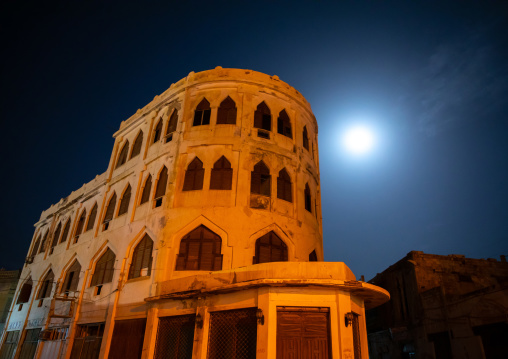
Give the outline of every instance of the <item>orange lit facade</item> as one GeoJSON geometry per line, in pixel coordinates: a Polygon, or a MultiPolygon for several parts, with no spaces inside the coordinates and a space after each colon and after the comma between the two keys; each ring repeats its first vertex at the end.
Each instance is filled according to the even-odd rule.
{"type": "Polygon", "coordinates": [[[120,125],[107,170],[42,213],[36,228],[2,339],[0,358],[308,358],[368,358],[365,310],[387,301],[390,295],[383,289],[356,279],[345,263],[323,262],[321,196],[316,120],[307,101],[299,92],[277,78],[253,71],[219,68],[189,74],[120,125]]]}

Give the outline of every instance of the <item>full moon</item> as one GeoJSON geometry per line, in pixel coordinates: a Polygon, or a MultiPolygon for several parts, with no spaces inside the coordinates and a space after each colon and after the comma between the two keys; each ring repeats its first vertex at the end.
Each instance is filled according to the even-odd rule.
{"type": "Polygon", "coordinates": [[[374,136],[371,130],[364,126],[356,126],[349,129],[345,132],[343,137],[342,142],[344,146],[347,151],[356,155],[360,155],[369,152],[372,148],[374,144],[374,136]]]}

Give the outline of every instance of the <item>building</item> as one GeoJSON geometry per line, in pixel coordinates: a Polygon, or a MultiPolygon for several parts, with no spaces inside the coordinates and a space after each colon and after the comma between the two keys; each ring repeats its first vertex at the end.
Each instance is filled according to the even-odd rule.
{"type": "Polygon", "coordinates": [[[9,312],[15,293],[19,278],[20,278],[21,270],[8,271],[1,267],[0,272],[0,334],[3,329],[8,316],[9,312]]]}
{"type": "Polygon", "coordinates": [[[501,256],[501,262],[494,259],[474,259],[459,255],[433,255],[413,250],[405,257],[376,276],[369,282],[387,289],[391,297],[390,301],[367,312],[368,339],[371,359],[396,358],[506,358],[508,351],[508,266],[505,256],[501,256]]]}
{"type": "Polygon", "coordinates": [[[2,338],[2,358],[162,358],[305,358],[316,355],[322,358],[367,358],[368,352],[364,310],[388,300],[388,292],[373,285],[357,280],[344,263],[324,263],[323,258],[317,123],[309,105],[301,94],[278,78],[249,70],[218,68],[213,70],[188,74],[119,126],[107,171],[42,213],[37,223],[6,332],[2,338]]]}

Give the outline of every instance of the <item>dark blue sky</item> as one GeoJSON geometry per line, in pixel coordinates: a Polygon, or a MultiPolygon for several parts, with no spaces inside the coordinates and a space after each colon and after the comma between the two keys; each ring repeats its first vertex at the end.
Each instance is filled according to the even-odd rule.
{"type": "Polygon", "coordinates": [[[251,69],[278,76],[301,92],[309,101],[318,120],[325,260],[346,262],[358,277],[363,273],[367,280],[414,249],[437,254],[462,254],[480,259],[508,253],[508,6],[507,1],[440,1],[226,1],[146,2],[142,5],[125,1],[91,2],[3,2],[0,9],[2,44],[1,66],[2,168],[3,203],[1,211],[0,267],[13,268],[21,267],[41,211],[106,170],[113,144],[112,136],[120,123],[187,74],[220,66],[251,69]],[[338,145],[342,131],[357,120],[375,127],[379,141],[375,152],[363,158],[352,158],[338,145]]]}

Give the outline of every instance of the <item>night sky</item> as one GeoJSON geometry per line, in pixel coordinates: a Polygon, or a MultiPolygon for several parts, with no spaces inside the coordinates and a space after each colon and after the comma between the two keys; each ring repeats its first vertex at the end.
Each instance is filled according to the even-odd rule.
{"type": "Polygon", "coordinates": [[[369,279],[413,250],[436,254],[461,254],[475,258],[495,258],[508,253],[508,3],[504,1],[341,1],[214,1],[146,2],[142,5],[123,1],[3,2],[0,9],[2,48],[0,58],[2,135],[1,158],[3,198],[1,210],[0,268],[21,268],[41,212],[107,169],[116,129],[126,119],[188,73],[212,69],[217,66],[250,69],[277,76],[301,92],[310,103],[318,121],[325,261],[344,261],[356,275],[369,279]],[[340,144],[342,134],[349,125],[361,123],[374,129],[377,141],[372,151],[364,156],[350,156],[340,144]]]}

